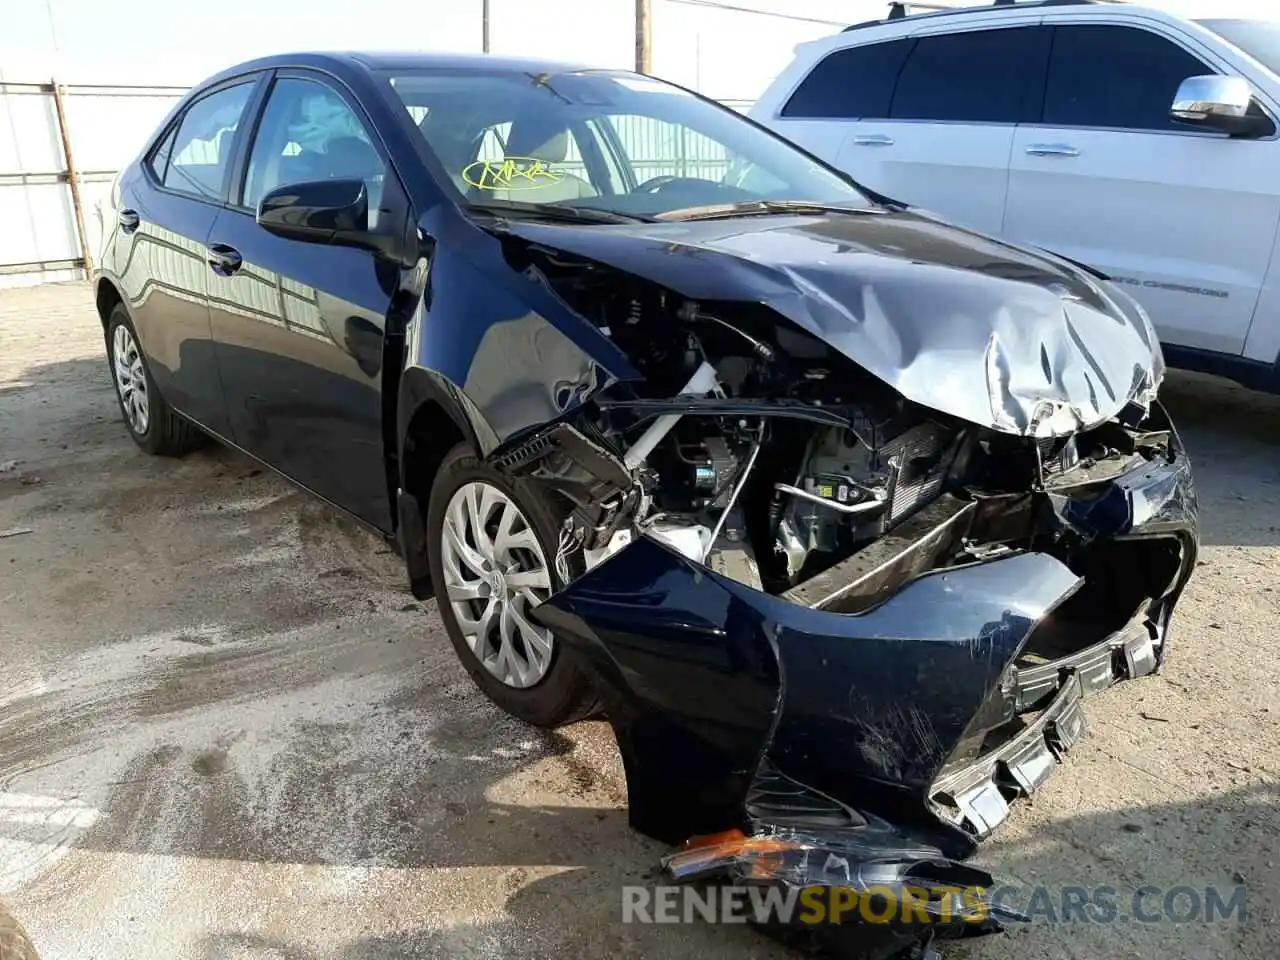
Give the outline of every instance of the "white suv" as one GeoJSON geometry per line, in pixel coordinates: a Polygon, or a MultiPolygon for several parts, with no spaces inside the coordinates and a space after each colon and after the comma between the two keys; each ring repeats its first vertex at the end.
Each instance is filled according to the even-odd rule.
{"type": "Polygon", "coordinates": [[[1223,374],[1257,388],[1280,390],[1280,137],[1280,21],[1190,20],[1129,4],[1067,0],[1016,3],[998,0],[994,5],[910,16],[896,3],[890,16],[796,48],[797,57],[752,109],[751,116],[881,193],[1010,242],[1039,246],[1097,269],[1127,286],[1151,314],[1171,365],[1223,374]]]}

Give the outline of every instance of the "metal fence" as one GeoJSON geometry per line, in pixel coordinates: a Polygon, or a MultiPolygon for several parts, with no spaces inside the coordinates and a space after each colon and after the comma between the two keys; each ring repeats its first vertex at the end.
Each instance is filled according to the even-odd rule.
{"type": "MultiPolygon", "coordinates": [[[[0,286],[80,278],[89,274],[104,232],[103,213],[113,178],[187,88],[171,86],[111,85],[62,85],[55,80],[41,83],[0,82],[0,224],[0,286]]],[[[646,117],[619,118],[615,126],[642,179],[666,175],[720,178],[728,172],[730,159],[719,144],[694,132],[646,117]]],[[[726,105],[743,113],[750,107],[750,100],[725,100],[726,105]]]]}
{"type": "Polygon", "coordinates": [[[62,85],[55,80],[41,83],[0,82],[0,220],[6,227],[0,234],[0,285],[75,278],[92,269],[93,254],[101,240],[102,224],[96,208],[107,196],[117,170],[132,156],[140,142],[185,91],[182,87],[142,85],[62,85]]]}

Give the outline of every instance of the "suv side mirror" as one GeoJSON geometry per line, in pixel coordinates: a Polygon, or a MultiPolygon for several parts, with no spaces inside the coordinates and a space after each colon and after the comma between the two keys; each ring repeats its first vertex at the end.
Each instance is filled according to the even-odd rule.
{"type": "Polygon", "coordinates": [[[365,182],[361,179],[329,179],[281,185],[267,192],[260,201],[257,213],[257,223],[271,233],[291,239],[319,243],[328,243],[377,249],[381,246],[369,231],[369,200],[365,182]]]}
{"type": "Polygon", "coordinates": [[[1180,83],[1169,113],[1176,120],[1236,136],[1259,136],[1273,125],[1263,116],[1250,115],[1249,110],[1254,98],[1249,82],[1242,78],[1217,75],[1188,77],[1180,83]]]}

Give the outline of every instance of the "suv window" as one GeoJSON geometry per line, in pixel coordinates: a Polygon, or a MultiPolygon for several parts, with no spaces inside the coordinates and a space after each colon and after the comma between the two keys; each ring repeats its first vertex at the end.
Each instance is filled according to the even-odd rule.
{"type": "Polygon", "coordinates": [[[1041,27],[1016,27],[920,37],[902,69],[896,85],[889,114],[889,118],[946,121],[1018,123],[1032,115],[1041,89],[1048,54],[1049,32],[1041,27]]]}
{"type": "Polygon", "coordinates": [[[221,199],[223,181],[233,150],[236,131],[256,82],[248,81],[223,88],[196,101],[186,110],[171,148],[171,158],[164,172],[162,183],[169,189],[213,200],[221,199]]]}
{"type": "Polygon", "coordinates": [[[1153,130],[1189,130],[1168,115],[1180,82],[1190,76],[1213,74],[1217,72],[1170,40],[1143,29],[1108,25],[1059,26],[1055,31],[1045,96],[1043,122],[1047,125],[1153,130]]]}
{"type": "Polygon", "coordinates": [[[255,209],[265,193],[281,185],[333,178],[363,179],[368,192],[371,228],[381,201],[386,168],[362,122],[339,94],[320,82],[299,78],[280,78],[273,85],[251,150],[243,197],[243,204],[255,209]]]}
{"type": "Polygon", "coordinates": [[[799,85],[781,111],[781,116],[795,118],[836,119],[887,118],[895,83],[914,41],[907,38],[838,50],[823,58],[799,85]]]}

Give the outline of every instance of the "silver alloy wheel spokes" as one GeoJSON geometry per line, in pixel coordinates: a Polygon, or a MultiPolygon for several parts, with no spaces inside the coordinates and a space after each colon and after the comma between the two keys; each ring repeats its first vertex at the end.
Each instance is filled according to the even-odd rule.
{"type": "Polygon", "coordinates": [[[135,340],[128,328],[119,324],[115,329],[113,340],[113,356],[115,381],[125,416],[134,432],[139,435],[146,434],[149,424],[149,400],[146,377],[141,356],[135,340]]]}
{"type": "Polygon", "coordinates": [[[493,676],[510,687],[528,688],[542,679],[550,667],[554,641],[549,631],[530,622],[528,609],[551,596],[552,582],[546,556],[524,514],[503,490],[482,481],[467,482],[452,495],[444,515],[441,558],[448,601],[470,649],[493,676]]]}

